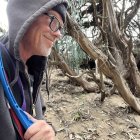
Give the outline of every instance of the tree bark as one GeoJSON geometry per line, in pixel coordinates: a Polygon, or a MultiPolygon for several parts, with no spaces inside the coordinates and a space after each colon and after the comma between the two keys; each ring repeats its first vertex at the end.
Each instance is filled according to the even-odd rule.
{"type": "Polygon", "coordinates": [[[54,47],[52,51],[52,52],[56,58],[57,63],[59,67],[63,70],[65,74],[68,73],[67,77],[69,74],[70,76],[69,77],[73,80],[77,82],[78,84],[82,86],[85,91],[90,92],[95,92],[97,88],[98,87],[92,86],[94,85],[90,83],[81,77],[77,77],[78,73],[77,75],[76,72],[71,69],[64,60],[57,52],[54,47]]]}
{"type": "MultiPolygon", "coordinates": [[[[119,70],[122,70],[110,60],[108,56],[107,56],[92,43],[85,35],[81,30],[77,23],[73,20],[72,19],[68,13],[67,18],[67,27],[68,35],[72,36],[80,46],[84,52],[85,51],[92,59],[96,60],[97,58],[98,60],[101,71],[108,77],[111,78],[115,86],[124,100],[139,113],[140,113],[140,104],[132,93],[128,84],[125,78],[123,73],[119,70]]],[[[119,29],[115,19],[113,9],[112,4],[110,0],[106,0],[106,4],[107,12],[111,30],[111,32],[113,36],[113,41],[116,40],[118,41],[114,42],[116,49],[120,50],[120,52],[124,53],[124,50],[126,54],[127,52],[125,51],[129,50],[128,45],[128,39],[124,37],[123,36],[119,29]]],[[[124,58],[128,58],[128,54],[122,56],[122,54],[118,54],[123,57],[119,59],[123,60],[122,61],[123,66],[124,64],[124,68],[123,70],[127,72],[128,71],[126,68],[127,64],[125,64],[126,60],[124,60],[124,58]]],[[[135,76],[138,76],[138,78],[136,80],[135,78],[137,85],[140,78],[139,77],[139,73],[135,72],[135,76]]],[[[133,73],[135,69],[136,71],[136,68],[133,64],[133,73]]],[[[139,87],[139,86],[140,85],[136,86],[139,87]]],[[[132,57],[132,52],[131,55],[132,57]]]]}

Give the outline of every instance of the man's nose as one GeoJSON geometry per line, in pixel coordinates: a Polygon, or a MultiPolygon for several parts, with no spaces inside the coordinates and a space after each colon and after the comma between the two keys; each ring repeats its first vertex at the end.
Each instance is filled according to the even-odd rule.
{"type": "Polygon", "coordinates": [[[60,30],[55,31],[57,32],[53,32],[53,35],[58,39],[60,39],[62,36],[62,34],[60,30]]]}

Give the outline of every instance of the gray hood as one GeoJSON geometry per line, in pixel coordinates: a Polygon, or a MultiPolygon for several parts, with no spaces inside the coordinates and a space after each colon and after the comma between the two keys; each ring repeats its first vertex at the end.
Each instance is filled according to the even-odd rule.
{"type": "Polygon", "coordinates": [[[19,49],[19,42],[22,38],[24,34],[30,25],[38,16],[47,11],[51,9],[55,6],[61,3],[65,3],[64,4],[67,8],[67,0],[8,0],[7,12],[9,24],[8,41],[8,47],[13,56],[18,60],[20,60],[19,49]]]}

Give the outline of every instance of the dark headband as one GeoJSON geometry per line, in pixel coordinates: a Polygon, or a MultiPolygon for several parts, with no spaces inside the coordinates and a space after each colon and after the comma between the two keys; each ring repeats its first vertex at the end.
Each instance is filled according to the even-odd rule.
{"type": "Polygon", "coordinates": [[[62,18],[64,24],[66,16],[66,11],[67,11],[65,6],[63,5],[65,4],[61,4],[57,5],[51,9],[59,13],[62,18]]]}

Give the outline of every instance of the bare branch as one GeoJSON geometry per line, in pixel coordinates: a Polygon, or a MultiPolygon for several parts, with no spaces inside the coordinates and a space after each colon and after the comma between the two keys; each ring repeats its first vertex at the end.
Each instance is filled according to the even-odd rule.
{"type": "Polygon", "coordinates": [[[135,5],[130,8],[132,8],[130,13],[127,15],[126,16],[124,23],[124,28],[126,28],[130,22],[134,17],[138,11],[138,10],[140,6],[140,0],[136,0],[135,4],[133,4],[135,5]]]}
{"type": "Polygon", "coordinates": [[[123,4],[121,12],[120,21],[120,30],[123,30],[124,24],[124,17],[125,5],[125,0],[123,0],[123,4]]]}
{"type": "MultiPolygon", "coordinates": [[[[68,34],[74,38],[80,45],[80,46],[90,57],[94,59],[98,59],[99,64],[100,68],[100,69],[106,76],[111,78],[114,84],[121,95],[125,101],[139,113],[140,113],[140,105],[136,98],[135,97],[132,93],[130,88],[126,80],[123,76],[122,72],[118,70],[117,66],[112,65],[112,64],[108,59],[108,57],[95,46],[89,40],[84,34],[76,23],[76,22],[73,21],[69,15],[67,15],[67,28],[68,34]]],[[[135,75],[136,76],[138,76],[136,82],[138,82],[140,78],[137,72],[135,75]]],[[[118,42],[119,40],[122,44],[121,40],[125,41],[125,40],[120,38],[120,35],[118,42]]],[[[134,70],[136,70],[135,67],[134,65],[134,70]]],[[[110,5],[109,3],[108,7],[108,9],[110,5]]],[[[131,56],[133,57],[132,53],[131,56]]],[[[112,29],[113,31],[115,30],[113,29],[112,29]]],[[[118,36],[115,37],[118,38],[118,36]]],[[[136,86],[139,87],[139,86],[140,85],[136,86]]],[[[110,12],[109,10],[108,13],[110,12]]],[[[110,0],[106,0],[108,1],[110,0]]],[[[111,22],[110,24],[112,24],[111,22]]]]}

